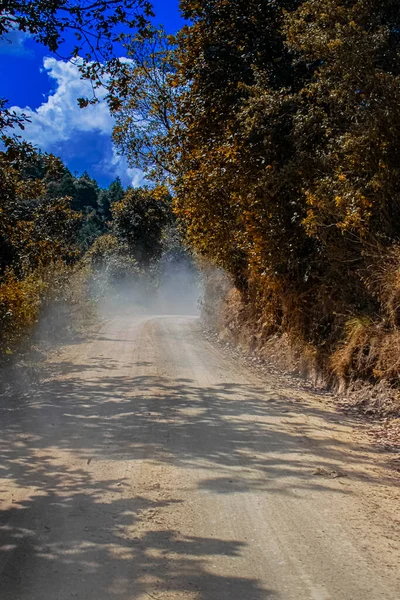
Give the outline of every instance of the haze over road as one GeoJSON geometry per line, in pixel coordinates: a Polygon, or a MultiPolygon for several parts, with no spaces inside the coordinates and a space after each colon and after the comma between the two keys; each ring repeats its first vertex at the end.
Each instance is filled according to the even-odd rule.
{"type": "Polygon", "coordinates": [[[66,347],[51,359],[40,387],[27,389],[27,397],[2,406],[0,492],[1,505],[0,600],[160,600],[399,600],[397,535],[393,525],[397,510],[395,481],[384,477],[373,449],[363,448],[348,419],[300,388],[269,378],[263,379],[204,338],[198,320],[185,317],[134,317],[127,315],[107,320],[101,331],[83,342],[66,347]]]}

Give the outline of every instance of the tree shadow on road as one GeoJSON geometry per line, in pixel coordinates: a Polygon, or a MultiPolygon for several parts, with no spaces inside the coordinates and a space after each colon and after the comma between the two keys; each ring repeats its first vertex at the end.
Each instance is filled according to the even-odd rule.
{"type": "Polygon", "coordinates": [[[149,514],[161,513],[174,503],[174,499],[156,501],[143,497],[114,499],[105,503],[103,495],[106,489],[115,491],[116,481],[101,482],[101,489],[79,471],[69,473],[69,477],[76,477],[79,482],[74,486],[60,474],[54,482],[50,474],[44,482],[50,486],[8,510],[0,512],[1,547],[0,552],[0,597],[15,600],[26,598],[30,600],[66,600],[72,597],[101,600],[137,598],[141,597],[196,598],[204,600],[236,599],[265,600],[271,595],[254,579],[220,575],[212,572],[211,561],[217,556],[232,558],[239,556],[244,545],[241,541],[182,536],[179,532],[170,529],[153,531],[147,522],[149,514]],[[97,517],[97,524],[87,520],[88,515],[97,517]],[[136,535],[130,535],[129,531],[135,531],[136,535]]]}
{"type": "MultiPolygon", "coordinates": [[[[356,479],[365,479],[364,466],[370,466],[374,459],[374,452],[365,453],[357,443],[319,434],[337,424],[337,415],[320,406],[296,402],[296,397],[271,392],[250,384],[226,382],[204,387],[189,379],[144,375],[131,376],[117,369],[118,361],[88,358],[86,364],[61,362],[47,373],[47,378],[29,401],[13,401],[3,413],[3,426],[7,428],[8,438],[3,457],[3,470],[16,466],[7,454],[12,450],[17,436],[23,436],[17,442],[31,452],[53,447],[74,451],[83,461],[100,455],[114,461],[139,459],[151,450],[152,460],[203,469],[220,469],[222,478],[226,469],[252,470],[251,486],[290,495],[293,475],[297,478],[297,486],[322,490],[332,488],[323,477],[311,476],[315,470],[337,470],[356,479]],[[301,422],[295,419],[299,414],[310,416],[309,420],[301,422]]],[[[31,484],[39,467],[25,465],[22,473],[16,474],[21,485],[31,484]]],[[[153,369],[150,361],[140,361],[140,369],[153,369]]],[[[391,479],[386,484],[395,484],[391,479]]]]}
{"type": "Polygon", "coordinates": [[[139,598],[195,598],[199,600],[265,600],[279,597],[275,591],[264,589],[256,579],[238,577],[232,565],[226,570],[230,575],[213,572],[213,558],[219,556],[230,565],[245,552],[245,541],[183,536],[178,530],[162,526],[164,516],[182,501],[173,494],[136,493],[129,478],[98,480],[92,470],[97,462],[141,461],[148,456],[155,464],[197,469],[201,472],[199,486],[203,491],[218,494],[251,493],[293,495],[294,490],[311,490],[316,493],[351,493],[344,487],[332,485],[328,470],[350,468],[352,479],[365,477],[361,466],[371,460],[354,444],[318,435],[318,427],[329,427],[335,417],[322,407],[303,404],[300,409],[292,396],[267,391],[262,387],[229,381],[202,387],[192,379],[155,376],[151,361],[137,361],[137,366],[145,374],[131,376],[131,365],[124,367],[118,359],[88,358],[83,363],[62,361],[50,366],[39,388],[2,406],[3,428],[0,444],[0,499],[11,482],[15,490],[15,502],[0,512],[1,545],[0,550],[0,597],[6,599],[64,600],[74,597],[95,600],[139,598]],[[54,449],[75,457],[68,467],[54,460],[54,449]],[[310,422],[296,422],[296,413],[310,416],[310,422]],[[314,475],[316,469],[329,474],[327,478],[314,475]],[[157,528],[151,524],[155,514],[161,523],[157,528]]]}

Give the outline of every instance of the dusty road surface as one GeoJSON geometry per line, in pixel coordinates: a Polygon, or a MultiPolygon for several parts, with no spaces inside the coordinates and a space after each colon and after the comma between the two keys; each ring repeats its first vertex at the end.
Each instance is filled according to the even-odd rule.
{"type": "Polygon", "coordinates": [[[399,600],[398,497],[396,483],[381,467],[382,456],[359,434],[353,423],[307,392],[272,378],[261,378],[205,339],[197,320],[185,317],[121,317],[110,319],[99,333],[80,343],[63,348],[49,363],[43,382],[1,406],[1,482],[0,600],[180,600],[399,600]]]}

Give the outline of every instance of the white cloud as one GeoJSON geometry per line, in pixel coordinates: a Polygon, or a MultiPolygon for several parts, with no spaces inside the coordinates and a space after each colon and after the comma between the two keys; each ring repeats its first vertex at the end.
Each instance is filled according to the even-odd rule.
{"type": "Polygon", "coordinates": [[[30,119],[31,123],[26,125],[24,137],[38,146],[43,150],[53,150],[56,143],[72,139],[77,132],[96,131],[103,134],[111,134],[113,122],[106,103],[101,101],[104,97],[106,92],[102,89],[96,91],[100,102],[81,110],[77,103],[77,97],[92,97],[92,90],[90,82],[81,79],[77,65],[52,58],[44,58],[44,68],[48,73],[49,77],[55,81],[55,90],[41,106],[34,110],[29,107],[22,108],[14,106],[12,110],[25,113],[30,119]]]}
{"type": "Polygon", "coordinates": [[[126,185],[130,185],[133,187],[138,187],[142,186],[146,183],[143,172],[139,169],[129,167],[126,158],[119,155],[114,147],[112,147],[112,156],[104,162],[103,167],[108,169],[117,176],[119,176],[122,182],[126,185]]]}
{"type": "Polygon", "coordinates": [[[43,62],[45,71],[54,82],[54,90],[36,110],[29,107],[23,108],[16,106],[10,108],[18,113],[24,112],[32,122],[26,124],[23,137],[45,151],[59,155],[67,164],[85,154],[84,167],[94,171],[95,175],[106,175],[112,178],[119,176],[125,185],[139,186],[144,182],[142,170],[129,168],[125,158],[118,155],[110,140],[114,123],[104,99],[106,93],[104,89],[95,90],[99,103],[80,109],[76,100],[80,97],[93,97],[90,81],[82,80],[77,65],[48,57],[43,62]],[[99,146],[101,150],[101,156],[99,159],[99,146]],[[92,153],[92,165],[90,168],[91,158],[92,153]]]}

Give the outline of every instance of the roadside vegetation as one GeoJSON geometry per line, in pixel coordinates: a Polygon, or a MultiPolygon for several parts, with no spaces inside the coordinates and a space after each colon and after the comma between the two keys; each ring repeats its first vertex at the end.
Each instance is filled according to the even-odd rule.
{"type": "Polygon", "coordinates": [[[79,177],[72,175],[58,158],[40,152],[17,138],[4,138],[5,148],[0,154],[1,204],[0,245],[0,350],[3,355],[12,354],[22,341],[35,330],[39,321],[45,316],[49,333],[55,336],[66,323],[75,324],[87,317],[94,302],[108,293],[109,289],[127,278],[141,280],[145,272],[158,261],[164,249],[164,230],[172,218],[169,197],[161,198],[149,189],[124,189],[118,178],[106,189],[100,189],[96,182],[85,173],[79,177]]]}
{"type": "MultiPolygon", "coordinates": [[[[160,255],[160,231],[165,225],[165,206],[172,206],[184,237],[195,253],[227,273],[236,292],[219,285],[235,314],[235,328],[250,327],[261,345],[273,337],[284,336],[331,381],[350,382],[355,379],[398,385],[400,366],[400,13],[397,0],[282,0],[278,2],[212,0],[208,2],[180,0],[181,11],[188,24],[171,37],[145,23],[152,10],[146,3],[136,3],[144,12],[134,32],[119,38],[130,61],[107,73],[108,102],[115,119],[114,142],[132,166],[143,169],[155,188],[129,192],[121,198],[109,198],[119,190],[99,190],[87,176],[75,179],[65,171],[59,180],[53,175],[57,160],[39,155],[43,165],[40,176],[27,175],[26,167],[12,166],[17,210],[9,213],[20,234],[6,235],[8,258],[2,267],[3,294],[47,280],[45,275],[35,276],[61,260],[64,269],[75,269],[85,251],[91,264],[112,253],[136,268],[149,268],[149,254],[160,255]],[[140,215],[154,200],[151,233],[140,215]],[[90,191],[93,202],[76,200],[90,191]],[[36,244],[43,244],[40,261],[36,244]],[[57,210],[56,221],[48,215],[57,210]],[[131,246],[140,239],[140,249],[131,246]],[[66,190],[66,179],[74,189],[66,190]]],[[[1,154],[7,183],[10,158],[14,145],[1,154]]],[[[19,312],[28,323],[37,309],[19,312]]],[[[91,74],[97,86],[101,64],[91,74]]],[[[3,121],[14,118],[3,110],[3,121]]],[[[82,76],[90,76],[89,62],[82,76]]]]}

